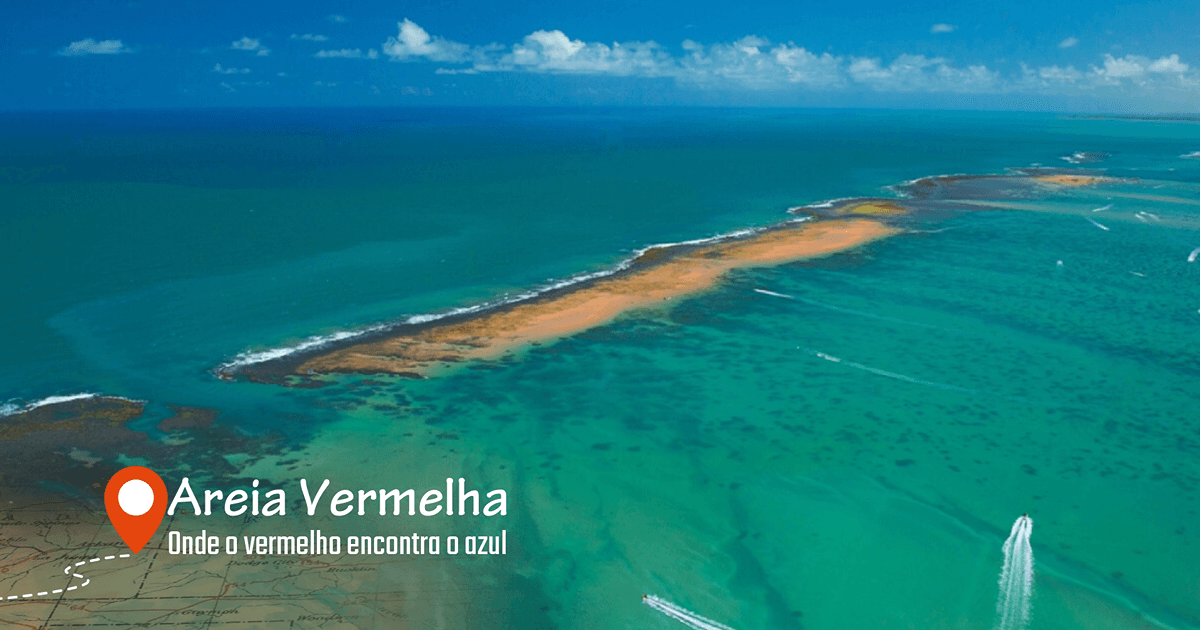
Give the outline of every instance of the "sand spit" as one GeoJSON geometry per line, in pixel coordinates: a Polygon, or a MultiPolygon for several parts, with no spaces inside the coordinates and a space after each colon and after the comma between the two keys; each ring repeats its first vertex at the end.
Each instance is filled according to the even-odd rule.
{"type": "Polygon", "coordinates": [[[795,220],[713,242],[661,246],[647,249],[618,272],[545,292],[532,298],[419,324],[406,324],[269,361],[219,370],[221,378],[304,386],[316,384],[306,377],[334,373],[387,374],[427,378],[447,367],[464,361],[494,359],[532,344],[549,341],[604,324],[628,311],[668,304],[672,299],[710,289],[731,269],[776,265],[842,252],[902,231],[881,220],[906,214],[905,208],[886,200],[855,200],[829,209],[805,222],[795,220]]]}

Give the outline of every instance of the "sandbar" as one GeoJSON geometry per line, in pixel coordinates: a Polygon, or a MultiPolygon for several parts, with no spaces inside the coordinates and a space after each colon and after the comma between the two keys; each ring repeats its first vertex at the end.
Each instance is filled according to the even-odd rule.
{"type": "Polygon", "coordinates": [[[897,233],[901,230],[880,220],[884,216],[904,214],[904,209],[887,201],[843,205],[829,213],[832,217],[784,223],[739,238],[702,245],[656,247],[645,251],[622,271],[519,302],[457,318],[448,318],[419,326],[403,326],[369,340],[338,347],[330,347],[284,365],[257,365],[239,371],[244,378],[262,382],[281,382],[286,374],[303,376],[334,373],[389,374],[422,377],[432,376],[440,369],[465,361],[494,359],[531,344],[549,341],[608,323],[627,311],[666,304],[672,299],[711,289],[729,270],[781,264],[838,253],[897,233]]]}
{"type": "Polygon", "coordinates": [[[1109,178],[1095,176],[1057,174],[1053,175],[1045,175],[1032,177],[1037,181],[1071,186],[1084,186],[1096,184],[1108,181],[1109,178]]]}

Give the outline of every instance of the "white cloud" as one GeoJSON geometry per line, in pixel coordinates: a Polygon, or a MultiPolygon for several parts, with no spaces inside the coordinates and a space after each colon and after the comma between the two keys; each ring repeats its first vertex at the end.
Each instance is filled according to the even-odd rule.
{"type": "Polygon", "coordinates": [[[1168,57],[1163,57],[1149,64],[1146,69],[1150,72],[1159,73],[1168,73],[1181,74],[1187,72],[1189,68],[1188,64],[1181,62],[1177,54],[1173,54],[1168,57]]]}
{"type": "Polygon", "coordinates": [[[945,23],[938,23],[931,25],[929,33],[934,34],[950,33],[957,30],[958,26],[945,23]]]}
{"type": "Polygon", "coordinates": [[[1075,36],[1069,36],[1061,41],[1058,45],[1059,49],[1064,49],[1071,48],[1077,45],[1079,41],[1075,36]]]}
{"type": "Polygon", "coordinates": [[[212,72],[229,75],[234,74],[247,74],[251,72],[251,69],[247,68],[227,68],[223,67],[218,63],[213,67],[212,72]]]}
{"type": "Polygon", "coordinates": [[[346,23],[350,21],[348,17],[341,15],[336,14],[332,14],[327,16],[328,20],[335,23],[346,23]]]}
{"type": "Polygon", "coordinates": [[[1111,55],[1104,55],[1102,67],[1093,66],[1087,71],[1078,70],[1072,66],[1061,67],[1056,65],[1034,68],[1022,64],[1023,77],[1005,82],[1004,89],[1011,91],[1039,92],[1049,94],[1085,93],[1153,97],[1187,97],[1187,92],[1194,92],[1200,85],[1200,76],[1174,54],[1154,60],[1145,56],[1127,55],[1118,58],[1111,55]]]}
{"type": "MultiPolygon", "coordinates": [[[[381,51],[393,60],[464,64],[460,67],[436,67],[435,74],[450,75],[510,72],[662,78],[697,87],[767,90],[864,90],[907,93],[1007,94],[1016,93],[1060,94],[1115,90],[1146,95],[1169,89],[1177,96],[1200,87],[1200,74],[1175,54],[1154,59],[1138,55],[1103,56],[1102,66],[1080,71],[1073,66],[1032,67],[1022,62],[1020,72],[1003,74],[982,64],[957,65],[950,59],[919,54],[901,54],[889,60],[814,52],[792,42],[777,43],[752,35],[730,42],[704,44],[685,39],[679,52],[651,41],[600,43],[571,38],[561,30],[537,30],[512,45],[490,44],[476,47],[434,36],[407,18],[399,24],[399,34],[385,41],[381,51]]],[[[372,58],[357,48],[317,53],[321,57],[372,58]]]]}
{"type": "Polygon", "coordinates": [[[953,66],[945,58],[932,58],[922,55],[902,54],[885,67],[878,59],[853,58],[847,71],[854,82],[878,91],[908,92],[915,91],[973,93],[995,91],[1003,83],[999,74],[982,65],[974,65],[963,68],[953,66]]]}
{"type": "Polygon", "coordinates": [[[366,59],[377,59],[379,55],[378,51],[374,49],[370,49],[365,53],[360,49],[354,49],[328,50],[322,50],[313,55],[314,57],[321,58],[343,58],[366,59]]]}
{"type": "Polygon", "coordinates": [[[111,40],[97,41],[91,38],[88,38],[80,41],[72,42],[56,53],[61,56],[80,56],[96,54],[114,54],[129,53],[133,51],[122,44],[121,40],[111,40]]]}
{"type": "Polygon", "coordinates": [[[323,35],[307,33],[302,35],[292,34],[289,39],[294,40],[298,40],[318,42],[324,42],[328,40],[328,37],[323,35]]]}
{"type": "Polygon", "coordinates": [[[1064,68],[1055,65],[1046,67],[1039,68],[1037,72],[1037,76],[1042,79],[1049,82],[1059,82],[1074,83],[1084,78],[1083,73],[1077,70],[1072,66],[1068,66],[1064,68]]]}
{"type": "Polygon", "coordinates": [[[586,43],[580,40],[572,40],[560,30],[548,31],[537,31],[525,37],[521,43],[514,44],[509,52],[490,64],[475,64],[478,70],[524,70],[534,72],[580,74],[602,74],[620,76],[662,76],[662,66],[671,62],[670,55],[654,42],[614,43],[610,46],[602,43],[586,43]]]}
{"type": "Polygon", "coordinates": [[[262,46],[260,40],[243,36],[240,40],[235,41],[231,44],[230,48],[234,50],[251,51],[255,51],[257,56],[269,56],[270,50],[262,46]]]}
{"type": "Polygon", "coordinates": [[[706,84],[724,81],[737,83],[750,87],[762,88],[778,85],[801,83],[817,86],[829,86],[843,81],[839,67],[843,60],[828,53],[817,55],[792,43],[773,46],[766,40],[752,35],[733,42],[705,46],[691,40],[684,40],[683,47],[687,54],[678,61],[678,70],[673,73],[684,81],[706,84]]]}
{"type": "Polygon", "coordinates": [[[431,61],[450,62],[459,62],[466,61],[470,47],[465,44],[455,42],[439,37],[432,37],[422,28],[410,20],[405,19],[398,24],[399,30],[398,36],[390,37],[383,45],[383,52],[394,60],[403,61],[415,58],[424,58],[431,61]]]}
{"type": "Polygon", "coordinates": [[[1155,61],[1147,57],[1135,55],[1126,55],[1120,58],[1116,58],[1106,53],[1103,68],[1093,68],[1093,73],[1104,82],[1111,83],[1124,79],[1130,79],[1136,82],[1143,82],[1152,78],[1146,76],[1148,72],[1157,75],[1182,75],[1189,71],[1189,65],[1182,62],[1177,54],[1161,57],[1155,61]]]}
{"type": "Polygon", "coordinates": [[[1117,79],[1136,77],[1141,76],[1145,70],[1142,59],[1131,55],[1127,55],[1122,58],[1115,58],[1110,54],[1106,54],[1102,72],[1105,77],[1117,79]]]}

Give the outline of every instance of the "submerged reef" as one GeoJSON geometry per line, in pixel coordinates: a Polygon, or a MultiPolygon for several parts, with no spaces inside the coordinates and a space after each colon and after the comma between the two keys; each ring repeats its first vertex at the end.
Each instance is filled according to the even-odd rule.
{"type": "Polygon", "coordinates": [[[157,429],[168,434],[157,440],[146,432],[131,427],[145,412],[146,402],[110,396],[78,395],[46,400],[0,417],[0,491],[17,491],[28,496],[66,496],[90,505],[102,505],[104,487],[115,472],[132,461],[144,463],[170,479],[183,463],[213,475],[228,475],[238,472],[226,457],[232,454],[243,454],[252,457],[277,451],[280,445],[277,435],[253,436],[215,422],[218,415],[215,410],[193,407],[170,407],[175,414],[157,424],[157,429]]]}

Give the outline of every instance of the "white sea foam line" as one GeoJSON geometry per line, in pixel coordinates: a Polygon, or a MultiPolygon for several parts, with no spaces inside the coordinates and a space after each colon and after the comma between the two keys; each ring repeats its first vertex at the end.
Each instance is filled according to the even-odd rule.
{"type": "Polygon", "coordinates": [[[862,198],[860,197],[846,197],[842,198],[831,199],[806,205],[788,207],[787,212],[792,213],[803,210],[810,209],[824,209],[831,208],[840,203],[862,198]]]}
{"type": "Polygon", "coordinates": [[[1102,207],[1092,209],[1091,212],[1099,212],[1107,210],[1112,208],[1114,204],[1109,204],[1102,207]]]}
{"type": "Polygon", "coordinates": [[[1200,255],[1200,246],[1191,251],[1187,258],[1187,262],[1191,263],[1195,262],[1200,255]]]}
{"type": "Polygon", "coordinates": [[[133,403],[142,403],[146,401],[116,396],[106,395],[102,396],[95,393],[80,393],[68,395],[55,395],[22,405],[9,401],[0,407],[0,417],[24,413],[44,406],[80,400],[102,397],[108,399],[120,400],[133,403]]]}
{"type": "Polygon", "coordinates": [[[901,182],[902,183],[887,186],[886,188],[895,192],[903,197],[909,196],[905,189],[925,180],[938,180],[946,178],[959,177],[976,177],[983,178],[996,177],[997,175],[982,174],[974,173],[954,173],[952,174],[941,174],[921,177],[901,182]]]}
{"type": "MultiPolygon", "coordinates": [[[[104,556],[104,558],[98,557],[68,565],[64,569],[64,574],[69,574],[71,577],[85,580],[82,584],[66,587],[65,591],[71,591],[88,586],[90,583],[90,579],[79,573],[72,573],[71,569],[76,566],[80,566],[91,563],[116,559],[122,559],[131,557],[131,554],[125,553],[126,554],[104,556]]],[[[12,595],[0,598],[8,600],[23,599],[45,596],[49,594],[58,594],[63,593],[65,589],[57,589],[52,591],[33,593],[18,595],[12,595]]]]}
{"type": "Polygon", "coordinates": [[[561,280],[552,280],[538,288],[474,305],[428,314],[413,315],[393,323],[383,323],[352,331],[342,331],[322,336],[313,336],[293,345],[258,351],[243,351],[230,360],[217,366],[215,372],[219,374],[235,370],[241,367],[278,359],[302,351],[380,331],[399,325],[423,324],[454,316],[469,314],[535,298],[545,293],[583,282],[610,276],[629,268],[640,257],[651,250],[670,247],[712,244],[752,235],[783,224],[800,223],[810,221],[812,217],[796,217],[770,226],[741,229],[705,238],[648,245],[634,251],[633,255],[609,269],[575,275],[561,280]]]}
{"type": "Polygon", "coordinates": [[[76,394],[51,396],[23,405],[19,405],[8,401],[3,407],[0,407],[0,417],[27,412],[43,406],[68,402],[76,400],[80,400],[94,398],[98,394],[85,392],[76,394]]]}
{"type": "Polygon", "coordinates": [[[728,626],[701,616],[693,612],[653,595],[643,595],[643,602],[650,607],[673,619],[674,619],[695,630],[734,630],[728,626]]]}
{"type": "Polygon", "coordinates": [[[920,385],[967,393],[978,394],[978,390],[918,379],[901,374],[887,371],[840,358],[819,351],[807,350],[813,355],[828,361],[841,364],[878,375],[920,385]]]}
{"type": "MultiPolygon", "coordinates": [[[[1089,217],[1085,217],[1087,220],[1097,227],[1105,231],[1110,231],[1110,228],[1107,227],[1094,220],[1089,217]]],[[[1140,214],[1139,217],[1140,219],[1140,214]]]]}

